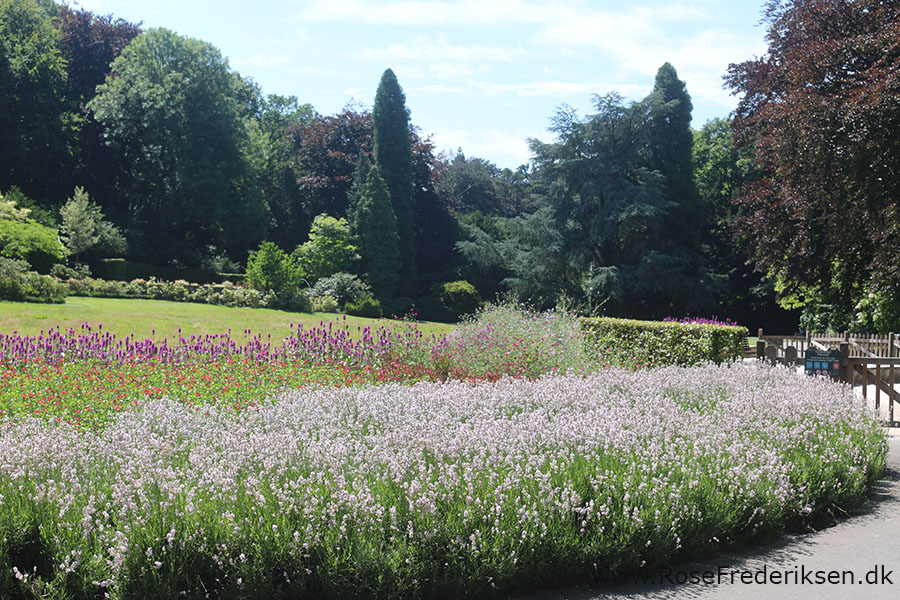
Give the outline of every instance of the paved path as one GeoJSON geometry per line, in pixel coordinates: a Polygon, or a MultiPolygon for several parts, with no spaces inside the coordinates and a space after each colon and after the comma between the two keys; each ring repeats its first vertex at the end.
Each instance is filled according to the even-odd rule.
{"type": "Polygon", "coordinates": [[[673,582],[599,586],[521,596],[517,600],[598,600],[603,598],[652,600],[721,598],[790,600],[865,599],[900,599],[900,430],[890,430],[887,468],[881,482],[875,486],[871,499],[851,518],[815,533],[782,536],[774,545],[679,566],[671,575],[673,582]],[[783,571],[798,583],[741,583],[741,571],[748,571],[747,577],[761,577],[764,570],[771,579],[773,570],[783,571]],[[712,583],[676,584],[679,570],[684,574],[697,573],[698,579],[707,571],[712,583]],[[866,573],[878,568],[876,579],[880,579],[882,566],[892,583],[870,585],[865,582],[866,573]],[[825,580],[831,570],[848,582],[843,584],[815,583],[819,571],[825,580]],[[849,584],[849,576],[842,576],[843,571],[852,571],[856,583],[849,584]],[[720,582],[716,580],[719,567],[727,567],[720,582]],[[802,580],[803,574],[809,572],[807,584],[802,580]],[[729,579],[734,572],[734,583],[729,579]]]}

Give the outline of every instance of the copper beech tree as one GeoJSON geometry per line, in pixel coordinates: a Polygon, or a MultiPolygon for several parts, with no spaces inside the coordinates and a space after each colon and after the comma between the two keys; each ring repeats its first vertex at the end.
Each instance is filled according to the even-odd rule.
{"type": "MultiPolygon", "coordinates": [[[[741,97],[733,122],[736,146],[751,152],[757,177],[744,187],[737,200],[741,214],[737,225],[747,238],[758,269],[778,278],[785,292],[799,304],[831,306],[832,315],[849,314],[866,296],[879,295],[893,305],[900,299],[897,286],[900,279],[900,207],[900,0],[770,0],[765,9],[768,49],[763,56],[730,66],[726,84],[741,97]]],[[[847,326],[836,317],[808,325],[847,326]]]]}

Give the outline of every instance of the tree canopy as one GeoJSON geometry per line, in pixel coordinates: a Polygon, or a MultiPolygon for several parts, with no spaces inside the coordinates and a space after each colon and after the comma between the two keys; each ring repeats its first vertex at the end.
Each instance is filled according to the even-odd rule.
{"type": "MultiPolygon", "coordinates": [[[[522,299],[548,306],[567,298],[585,312],[601,312],[651,318],[708,311],[714,304],[714,283],[703,263],[702,257],[674,234],[673,212],[681,206],[672,196],[658,152],[653,150],[653,107],[658,98],[627,104],[616,93],[597,98],[596,113],[581,120],[572,110],[560,110],[551,129],[558,136],[555,143],[532,142],[534,169],[530,177],[535,210],[510,219],[498,219],[499,229],[494,235],[468,225],[469,239],[458,244],[462,253],[486,270],[503,264],[509,272],[504,285],[522,299]]],[[[685,120],[680,125],[690,134],[685,120]]],[[[692,165],[686,167],[692,179],[692,165]]]]}
{"type": "Polygon", "coordinates": [[[377,90],[372,114],[373,128],[373,159],[385,182],[396,217],[399,240],[402,292],[412,294],[416,287],[416,252],[414,236],[415,228],[414,222],[415,200],[413,185],[413,170],[408,110],[405,103],[405,96],[393,71],[388,68],[383,74],[377,90]]]}
{"type": "Polygon", "coordinates": [[[738,148],[751,152],[757,174],[740,195],[740,226],[746,229],[757,268],[779,280],[785,299],[808,309],[808,314],[829,313],[823,320],[805,322],[809,327],[846,327],[861,297],[871,293],[886,294],[899,300],[900,262],[900,213],[896,210],[900,169],[900,4],[875,0],[770,0],[765,9],[768,51],[759,58],[730,66],[727,81],[733,92],[742,95],[733,121],[738,148]]]}
{"type": "Polygon", "coordinates": [[[134,39],[111,65],[116,77],[108,78],[88,105],[106,130],[107,141],[123,155],[131,167],[120,188],[128,209],[128,230],[142,256],[164,261],[179,257],[200,257],[210,248],[226,250],[238,258],[264,236],[268,217],[267,207],[255,176],[254,161],[262,162],[260,140],[249,125],[245,83],[230,70],[218,50],[206,43],[180,36],[166,29],[152,29],[134,39]]]}

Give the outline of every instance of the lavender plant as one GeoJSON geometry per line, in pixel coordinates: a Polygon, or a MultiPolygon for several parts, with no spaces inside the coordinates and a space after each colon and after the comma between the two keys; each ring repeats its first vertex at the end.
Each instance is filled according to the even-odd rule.
{"type": "Polygon", "coordinates": [[[122,416],[104,430],[84,431],[24,418],[0,426],[0,597],[117,598],[170,597],[373,597],[422,598],[484,595],[569,578],[579,580],[645,568],[728,544],[761,539],[793,520],[835,508],[851,509],[881,472],[886,454],[885,437],[849,389],[821,379],[799,377],[785,369],[736,364],[633,372],[611,368],[594,374],[501,380],[494,384],[457,382],[284,393],[266,408],[200,411],[164,399],[122,416]]]}

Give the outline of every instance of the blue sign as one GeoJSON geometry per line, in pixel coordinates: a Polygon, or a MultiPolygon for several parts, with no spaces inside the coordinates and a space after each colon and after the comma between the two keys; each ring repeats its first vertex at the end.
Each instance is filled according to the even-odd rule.
{"type": "Polygon", "coordinates": [[[821,350],[813,348],[808,348],[805,353],[805,371],[807,375],[824,375],[836,378],[840,378],[841,364],[842,358],[840,350],[821,350]]]}

